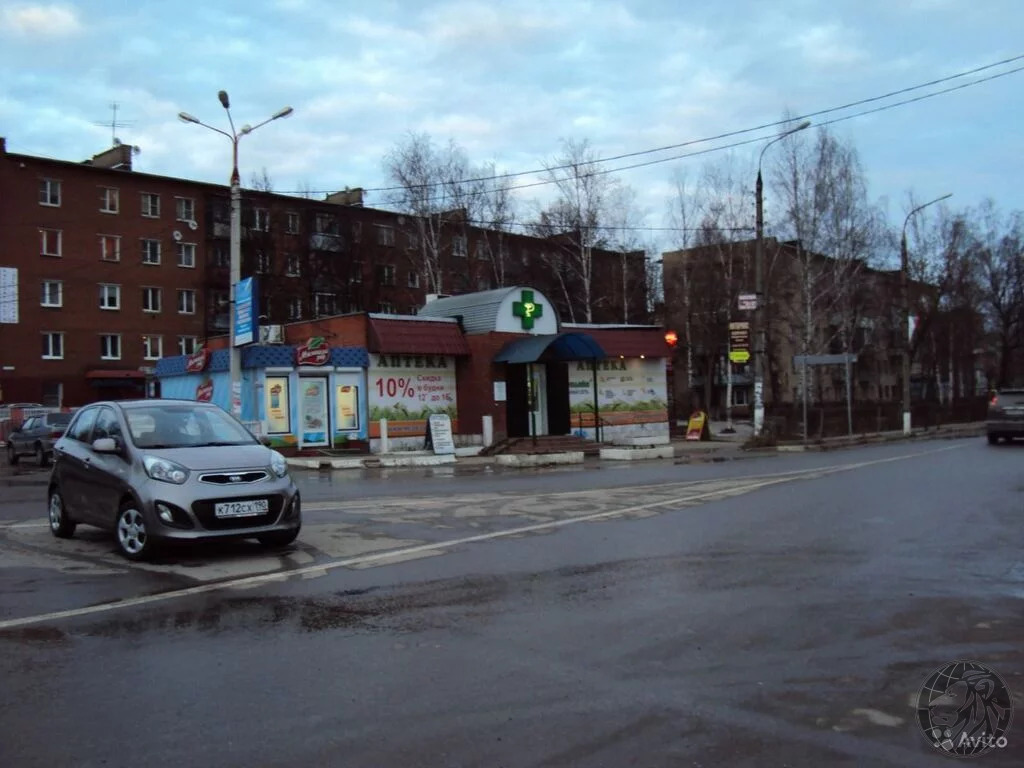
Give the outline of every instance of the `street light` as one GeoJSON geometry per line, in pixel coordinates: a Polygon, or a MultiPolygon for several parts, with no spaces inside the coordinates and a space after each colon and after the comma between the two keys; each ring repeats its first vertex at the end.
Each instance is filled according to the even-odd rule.
{"type": "Polygon", "coordinates": [[[921,205],[910,211],[906,218],[902,229],[900,246],[901,250],[901,285],[902,327],[904,336],[902,342],[902,389],[903,433],[908,436],[911,432],[910,346],[910,307],[908,281],[909,262],[906,235],[907,226],[910,220],[916,213],[929,206],[951,197],[953,193],[949,193],[921,205]]]}
{"type": "Polygon", "coordinates": [[[284,107],[265,120],[254,126],[243,125],[240,130],[236,131],[230,111],[230,101],[226,91],[222,90],[218,92],[218,99],[226,112],[231,129],[230,133],[205,123],[188,113],[180,112],[177,117],[184,122],[200,125],[226,137],[232,142],[233,164],[230,181],[231,193],[230,232],[230,275],[229,279],[230,331],[229,365],[231,408],[231,413],[240,419],[241,413],[241,357],[240,348],[236,346],[236,319],[235,315],[236,285],[241,279],[241,261],[240,252],[241,230],[241,198],[240,177],[238,167],[238,144],[241,137],[270,122],[291,115],[293,110],[290,106],[284,107]]]}
{"type": "Polygon", "coordinates": [[[761,167],[764,154],[769,147],[795,133],[807,128],[812,124],[808,119],[798,125],[784,132],[765,144],[759,156],[756,184],[756,239],[755,262],[755,291],[756,295],[755,318],[755,326],[757,333],[754,351],[755,374],[754,383],[754,435],[761,435],[764,427],[764,378],[766,338],[765,319],[763,237],[763,187],[761,167]]]}

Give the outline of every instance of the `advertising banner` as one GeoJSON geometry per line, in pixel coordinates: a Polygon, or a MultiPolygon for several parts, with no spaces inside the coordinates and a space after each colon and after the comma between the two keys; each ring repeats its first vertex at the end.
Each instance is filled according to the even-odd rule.
{"type": "Polygon", "coordinates": [[[266,402],[266,417],[268,433],[272,434],[291,433],[290,421],[290,402],[289,381],[288,377],[267,377],[265,382],[266,402]]]}
{"type": "Polygon", "coordinates": [[[258,309],[256,304],[255,279],[250,277],[242,280],[235,285],[235,304],[233,310],[235,314],[235,331],[234,346],[241,346],[254,343],[258,337],[257,319],[258,315],[258,309]]]}
{"type": "Polygon", "coordinates": [[[328,445],[328,399],[327,380],[323,378],[301,378],[299,385],[300,394],[301,434],[303,445],[322,446],[328,445]]]}
{"type": "Polygon", "coordinates": [[[380,437],[380,419],[387,419],[389,436],[394,437],[423,436],[426,432],[427,419],[434,413],[449,414],[453,423],[453,429],[457,431],[456,386],[455,359],[449,356],[422,355],[372,354],[368,371],[370,424],[370,437],[380,437]]]}
{"type": "MultiPolygon", "coordinates": [[[[597,361],[597,385],[601,420],[607,425],[656,423],[668,421],[667,383],[664,359],[615,358],[597,361]]],[[[594,427],[593,372],[592,363],[588,361],[569,362],[571,428],[594,427]]]]}

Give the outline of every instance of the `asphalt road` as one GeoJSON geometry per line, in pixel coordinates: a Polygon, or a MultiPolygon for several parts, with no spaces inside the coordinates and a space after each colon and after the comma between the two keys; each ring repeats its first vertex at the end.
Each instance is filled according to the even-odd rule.
{"type": "Polygon", "coordinates": [[[916,694],[932,670],[954,659],[975,659],[995,668],[1015,694],[1018,713],[1005,748],[978,759],[980,765],[1024,765],[1024,446],[991,447],[966,438],[694,466],[661,463],[620,468],[498,473],[405,472],[302,478],[307,518],[298,546],[278,557],[247,543],[167,553],[159,562],[138,566],[120,562],[106,538],[82,528],[70,543],[49,538],[38,501],[0,503],[0,766],[780,766],[943,765],[914,722],[916,694]]]}

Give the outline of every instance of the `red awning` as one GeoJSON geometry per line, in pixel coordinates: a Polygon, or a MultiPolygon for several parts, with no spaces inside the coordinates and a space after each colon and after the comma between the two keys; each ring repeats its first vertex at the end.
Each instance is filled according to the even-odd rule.
{"type": "Polygon", "coordinates": [[[580,326],[578,329],[592,336],[605,351],[608,357],[632,357],[667,358],[672,356],[672,350],[664,340],[665,330],[658,328],[618,329],[603,329],[580,326]]]}
{"type": "Polygon", "coordinates": [[[85,373],[85,379],[146,379],[146,374],[138,370],[126,369],[116,369],[104,370],[91,370],[85,373]]]}
{"type": "Polygon", "coordinates": [[[375,318],[371,316],[368,320],[369,326],[369,351],[374,352],[404,354],[435,354],[455,356],[468,356],[470,352],[468,345],[458,324],[450,322],[434,322],[423,320],[406,320],[375,318]]]}

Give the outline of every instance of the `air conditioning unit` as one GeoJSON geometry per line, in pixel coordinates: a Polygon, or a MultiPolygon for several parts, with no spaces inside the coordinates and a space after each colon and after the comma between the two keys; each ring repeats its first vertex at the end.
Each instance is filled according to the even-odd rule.
{"type": "Polygon", "coordinates": [[[284,344],[284,331],[282,325],[266,325],[259,328],[260,342],[264,344],[284,344]]]}

